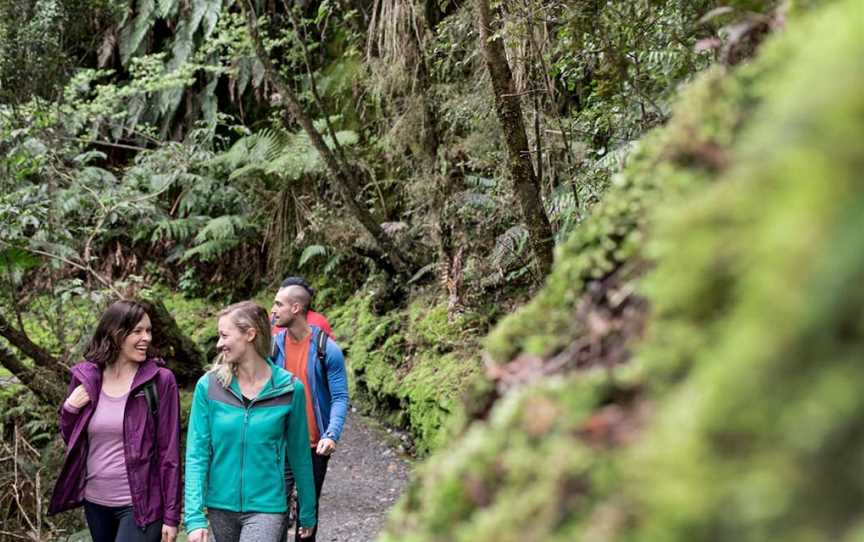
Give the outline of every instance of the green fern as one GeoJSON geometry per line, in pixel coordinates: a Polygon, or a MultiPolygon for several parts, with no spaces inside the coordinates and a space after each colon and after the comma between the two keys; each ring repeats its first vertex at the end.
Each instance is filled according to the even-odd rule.
{"type": "Polygon", "coordinates": [[[310,245],[305,248],[302,253],[299,260],[298,267],[301,268],[311,259],[318,256],[326,256],[327,252],[326,248],[324,246],[315,244],[317,245],[310,245]]]}
{"type": "Polygon", "coordinates": [[[187,241],[196,235],[196,234],[207,219],[201,216],[192,216],[192,217],[161,221],[156,223],[150,238],[152,242],[164,240],[179,242],[187,241]]]}
{"type": "Polygon", "coordinates": [[[528,230],[519,224],[510,228],[498,237],[491,257],[493,265],[500,269],[506,269],[519,260],[524,253],[529,235],[528,230]]]}
{"type": "Polygon", "coordinates": [[[178,9],[180,5],[180,0],[158,0],[158,16],[165,19],[176,16],[178,9]]]}
{"type": "Polygon", "coordinates": [[[208,241],[219,241],[233,239],[241,236],[243,232],[251,227],[249,219],[246,215],[226,215],[210,219],[202,229],[198,233],[194,239],[196,243],[204,243],[208,241]]]}
{"type": "MultiPolygon", "coordinates": [[[[233,180],[252,176],[267,175],[290,181],[297,180],[307,175],[323,172],[326,168],[318,153],[305,133],[280,133],[270,129],[265,129],[240,139],[227,151],[215,157],[210,164],[224,167],[231,171],[229,178],[233,180]]],[[[355,145],[359,140],[359,135],[355,131],[343,130],[336,132],[336,140],[343,146],[355,145]]],[[[332,147],[332,141],[329,137],[324,139],[332,147]]]]}
{"type": "MultiPolygon", "coordinates": [[[[138,52],[146,35],[149,33],[156,19],[156,12],[154,0],[140,0],[137,4],[137,12],[134,18],[122,27],[120,33],[119,48],[122,65],[127,65],[132,57],[138,52]]],[[[128,6],[129,11],[133,10],[134,0],[128,6]]]]}
{"type": "Polygon", "coordinates": [[[185,251],[183,255],[180,259],[182,261],[187,261],[193,258],[196,258],[204,262],[212,261],[229,252],[240,244],[240,239],[220,239],[216,240],[209,240],[185,251]]]}

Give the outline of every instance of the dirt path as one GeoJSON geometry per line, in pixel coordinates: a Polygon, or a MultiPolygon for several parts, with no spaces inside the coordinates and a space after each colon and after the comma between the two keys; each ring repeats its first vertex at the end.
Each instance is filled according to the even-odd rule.
{"type": "Polygon", "coordinates": [[[406,488],[410,466],[387,442],[385,436],[380,429],[371,427],[359,414],[349,412],[339,447],[330,462],[325,480],[320,506],[320,528],[317,538],[318,542],[372,542],[382,527],[387,513],[406,488]]]}

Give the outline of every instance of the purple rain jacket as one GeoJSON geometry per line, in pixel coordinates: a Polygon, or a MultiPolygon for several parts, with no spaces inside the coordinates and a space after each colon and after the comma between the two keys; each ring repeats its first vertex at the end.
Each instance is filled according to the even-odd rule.
{"type": "MultiPolygon", "coordinates": [[[[124,455],[133,504],[133,516],[136,524],[143,527],[155,521],[161,521],[164,525],[177,526],[180,519],[181,491],[179,391],[174,376],[161,359],[148,359],[139,366],[127,398],[124,417],[124,455]],[[142,386],[150,380],[155,380],[158,403],[158,427],[154,427],[154,421],[142,386]]],[[[67,446],[64,463],[56,482],[49,507],[49,514],[54,514],[83,505],[88,448],[87,427],[99,397],[102,383],[102,369],[95,363],[84,360],[71,368],[72,377],[66,396],[82,383],[91,399],[77,414],[60,407],[60,432],[67,446]]]]}

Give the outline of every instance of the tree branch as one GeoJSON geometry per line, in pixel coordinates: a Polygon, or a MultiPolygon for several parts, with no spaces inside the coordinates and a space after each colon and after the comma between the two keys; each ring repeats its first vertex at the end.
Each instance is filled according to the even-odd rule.
{"type": "Polygon", "coordinates": [[[63,401],[65,394],[62,384],[58,384],[56,378],[51,378],[55,375],[46,375],[44,370],[37,368],[30,368],[23,364],[7,345],[0,343],[0,364],[8,370],[24,385],[46,404],[59,404],[63,401]]]}
{"type": "Polygon", "coordinates": [[[58,360],[48,352],[31,341],[24,331],[14,328],[1,313],[0,315],[0,336],[4,337],[8,341],[25,355],[32,359],[39,366],[49,368],[56,367],[58,360]]]}

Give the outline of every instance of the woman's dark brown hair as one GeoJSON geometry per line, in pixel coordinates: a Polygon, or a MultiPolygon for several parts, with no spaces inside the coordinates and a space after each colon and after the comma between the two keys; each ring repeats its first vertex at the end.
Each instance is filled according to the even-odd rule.
{"type": "MultiPolygon", "coordinates": [[[[113,364],[117,359],[122,343],[147,313],[145,306],[135,301],[122,300],[116,302],[109,306],[103,314],[86,350],[85,359],[94,362],[103,367],[113,364]]],[[[147,353],[148,358],[154,357],[156,353],[151,343],[147,353]]]]}

